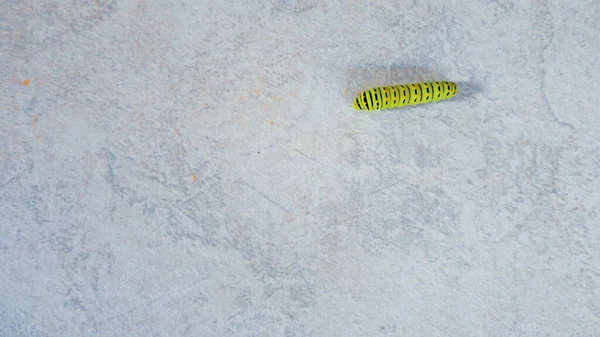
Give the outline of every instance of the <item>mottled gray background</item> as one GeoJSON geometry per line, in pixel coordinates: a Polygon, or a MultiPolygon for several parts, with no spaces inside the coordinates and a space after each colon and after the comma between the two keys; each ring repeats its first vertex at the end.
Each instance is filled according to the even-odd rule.
{"type": "Polygon", "coordinates": [[[24,0],[3,0],[0,5],[1,77],[0,152],[0,336],[600,336],[600,3],[596,1],[360,1],[24,0]],[[424,80],[454,80],[462,92],[452,100],[372,114],[351,110],[354,93],[372,86],[424,80]]]}

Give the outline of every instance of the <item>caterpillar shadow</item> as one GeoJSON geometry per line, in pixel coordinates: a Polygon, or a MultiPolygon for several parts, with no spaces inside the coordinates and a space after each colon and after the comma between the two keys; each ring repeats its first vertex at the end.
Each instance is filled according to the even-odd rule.
{"type": "MultiPolygon", "coordinates": [[[[348,69],[346,79],[346,90],[347,96],[355,96],[362,91],[378,86],[382,86],[413,83],[420,82],[448,81],[453,80],[443,74],[421,65],[407,64],[394,64],[386,66],[381,65],[365,64],[348,69]]],[[[465,81],[460,82],[454,81],[459,87],[460,94],[464,97],[471,97],[475,92],[481,91],[480,86],[472,81],[467,82],[465,81]]]]}
{"type": "Polygon", "coordinates": [[[459,93],[452,100],[459,101],[464,101],[468,100],[472,98],[483,91],[483,87],[480,83],[472,81],[455,81],[459,89],[459,93]]]}
{"type": "Polygon", "coordinates": [[[373,87],[409,83],[444,80],[440,74],[425,67],[420,65],[402,64],[394,64],[386,66],[381,65],[365,64],[348,69],[346,79],[346,89],[353,92],[359,92],[373,87]]]}

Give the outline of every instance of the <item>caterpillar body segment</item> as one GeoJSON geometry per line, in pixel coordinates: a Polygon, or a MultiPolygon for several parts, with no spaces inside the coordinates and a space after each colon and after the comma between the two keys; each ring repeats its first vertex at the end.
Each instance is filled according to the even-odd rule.
{"type": "Polygon", "coordinates": [[[452,82],[424,82],[417,83],[377,87],[361,92],[355,99],[353,105],[354,109],[370,111],[393,108],[397,108],[408,105],[413,105],[437,101],[451,98],[458,93],[458,88],[456,84],[452,82]]]}

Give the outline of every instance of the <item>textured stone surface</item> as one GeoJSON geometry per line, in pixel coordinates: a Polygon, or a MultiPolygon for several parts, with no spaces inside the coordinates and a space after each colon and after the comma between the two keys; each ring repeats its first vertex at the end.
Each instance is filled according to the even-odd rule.
{"type": "Polygon", "coordinates": [[[1,79],[0,138],[0,336],[600,336],[600,4],[596,1],[370,1],[138,1],[6,1],[0,4],[1,79]],[[372,114],[351,110],[353,94],[368,87],[423,80],[458,81],[462,92],[452,100],[372,114]]]}

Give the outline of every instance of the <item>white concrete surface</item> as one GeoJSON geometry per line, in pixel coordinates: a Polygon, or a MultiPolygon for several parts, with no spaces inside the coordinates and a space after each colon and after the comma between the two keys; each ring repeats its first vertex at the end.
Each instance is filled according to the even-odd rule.
{"type": "Polygon", "coordinates": [[[4,0],[0,3],[0,159],[0,336],[600,336],[600,3],[596,1],[476,1],[362,1],[4,0]],[[374,86],[425,80],[458,81],[461,91],[453,100],[377,113],[356,112],[350,107],[355,92],[374,86]]]}

